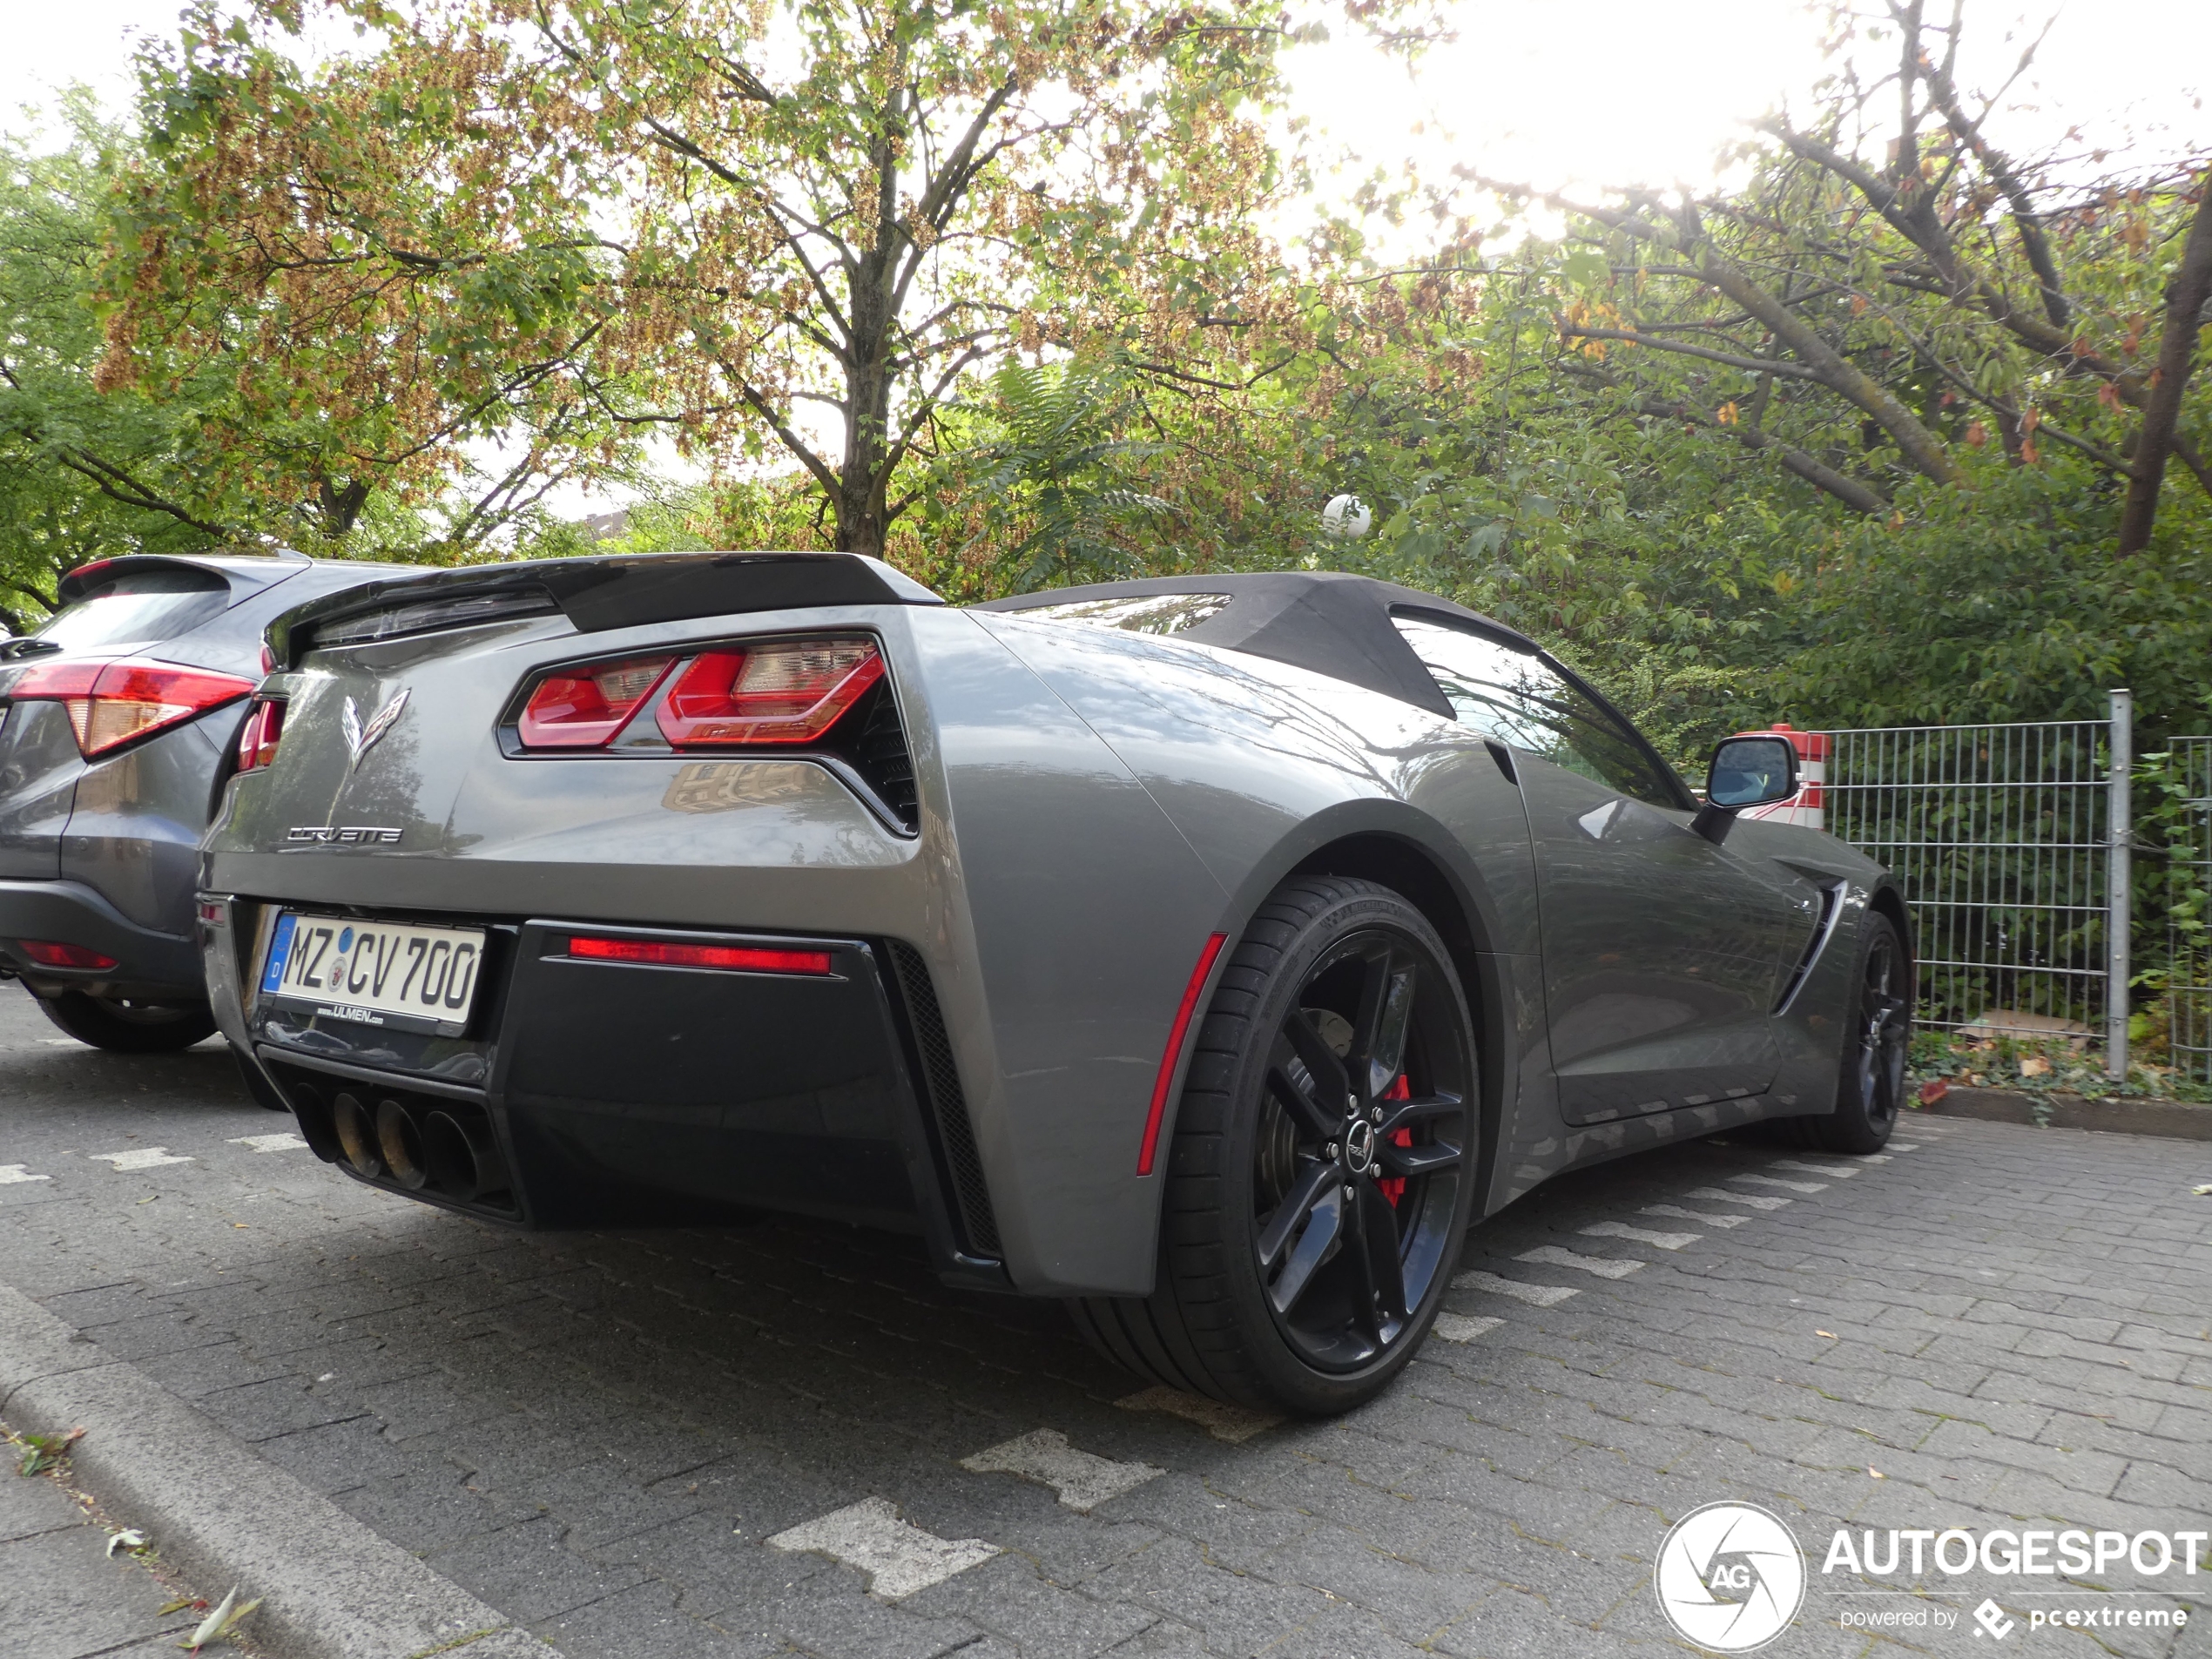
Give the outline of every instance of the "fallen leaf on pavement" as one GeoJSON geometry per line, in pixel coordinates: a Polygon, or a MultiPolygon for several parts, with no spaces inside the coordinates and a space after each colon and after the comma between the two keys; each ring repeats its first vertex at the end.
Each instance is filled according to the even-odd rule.
{"type": "Polygon", "coordinates": [[[236,1635],[238,1626],[261,1604],[260,1597],[240,1605],[236,1604],[237,1590],[234,1587],[224,1600],[180,1646],[189,1651],[197,1652],[210,1641],[231,1638],[236,1635]]]}
{"type": "Polygon", "coordinates": [[[158,1611],[157,1616],[165,1617],[186,1609],[206,1609],[207,1603],[197,1598],[186,1597],[172,1600],[164,1604],[158,1611]]]}
{"type": "Polygon", "coordinates": [[[144,1548],[147,1541],[146,1534],[137,1529],[125,1528],[113,1532],[108,1541],[106,1554],[111,1559],[119,1548],[135,1550],[144,1548]]]}
{"type": "Polygon", "coordinates": [[[1824,1329],[1816,1329],[1816,1336],[1833,1340],[1839,1340],[1836,1334],[1824,1329]]]}
{"type": "Polygon", "coordinates": [[[2193,1193],[2196,1196],[2212,1197],[2212,1183],[2196,1186],[2192,1189],[2193,1193]]]}
{"type": "Polygon", "coordinates": [[[1881,1472],[1870,1467],[1868,1468],[1868,1474],[1874,1479],[1880,1480],[1888,1478],[1881,1472]]]}

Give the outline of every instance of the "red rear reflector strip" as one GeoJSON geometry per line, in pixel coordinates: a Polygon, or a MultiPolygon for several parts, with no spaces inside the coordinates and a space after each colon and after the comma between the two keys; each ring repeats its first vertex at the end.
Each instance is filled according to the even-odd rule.
{"type": "Polygon", "coordinates": [[[646,964],[794,974],[826,975],[832,972],[832,954],[826,950],[712,946],[659,941],[577,936],[568,940],[568,954],[577,958],[646,964]]]}
{"type": "Polygon", "coordinates": [[[862,637],[821,639],[770,641],[741,648],[705,651],[687,666],[656,716],[661,732],[671,745],[795,745],[816,742],[884,674],[883,660],[873,641],[862,637]]]}
{"type": "Polygon", "coordinates": [[[118,966],[117,959],[80,946],[56,941],[24,940],[18,941],[24,953],[40,965],[52,968],[99,970],[111,969],[118,966]]]}
{"type": "Polygon", "coordinates": [[[1152,1171],[1168,1095],[1197,1003],[1213,966],[1227,939],[1226,934],[1217,933],[1211,935],[1190,976],[1176,1014],[1155,1083],[1143,1137],[1136,1173],[1148,1177],[1152,1171]]]}

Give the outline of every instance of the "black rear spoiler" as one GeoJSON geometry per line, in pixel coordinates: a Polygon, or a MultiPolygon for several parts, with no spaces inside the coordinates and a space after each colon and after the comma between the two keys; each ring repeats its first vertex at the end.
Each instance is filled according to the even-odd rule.
{"type": "Polygon", "coordinates": [[[698,552],[525,561],[446,570],[366,585],[304,605],[279,617],[267,631],[266,641],[278,666],[289,669],[316,647],[360,644],[557,611],[583,634],[728,614],[848,605],[943,604],[941,597],[880,561],[853,554],[796,552],[698,552]]]}

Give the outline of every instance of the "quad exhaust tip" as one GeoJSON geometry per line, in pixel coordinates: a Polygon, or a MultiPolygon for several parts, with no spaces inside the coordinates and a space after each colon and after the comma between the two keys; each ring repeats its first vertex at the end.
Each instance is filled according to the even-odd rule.
{"type": "Polygon", "coordinates": [[[421,1190],[431,1178],[426,1163],[422,1139],[408,1111],[396,1100],[387,1098],[379,1103],[376,1115],[377,1138],[386,1167],[394,1179],[409,1190],[421,1190]]]}
{"type": "Polygon", "coordinates": [[[317,1089],[294,1082],[288,1088],[301,1128],[320,1157],[342,1163],[363,1179],[390,1182],[409,1190],[426,1190],[466,1203],[482,1203],[502,1208],[511,1206],[511,1181],[502,1152],[488,1120],[462,1112],[428,1109],[388,1096],[372,1106],[351,1090],[334,1093],[327,1103],[317,1089]]]}

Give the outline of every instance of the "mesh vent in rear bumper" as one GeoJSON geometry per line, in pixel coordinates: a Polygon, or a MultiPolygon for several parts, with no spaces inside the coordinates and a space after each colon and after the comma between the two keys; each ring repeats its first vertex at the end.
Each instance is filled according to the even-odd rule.
{"type": "Polygon", "coordinates": [[[1001,1254],[1001,1245],[983,1171],[956,1066],[927,965],[918,951],[900,941],[886,941],[920,1058],[924,1086],[951,1178],[962,1225],[974,1251],[995,1258],[1001,1254]]]}

